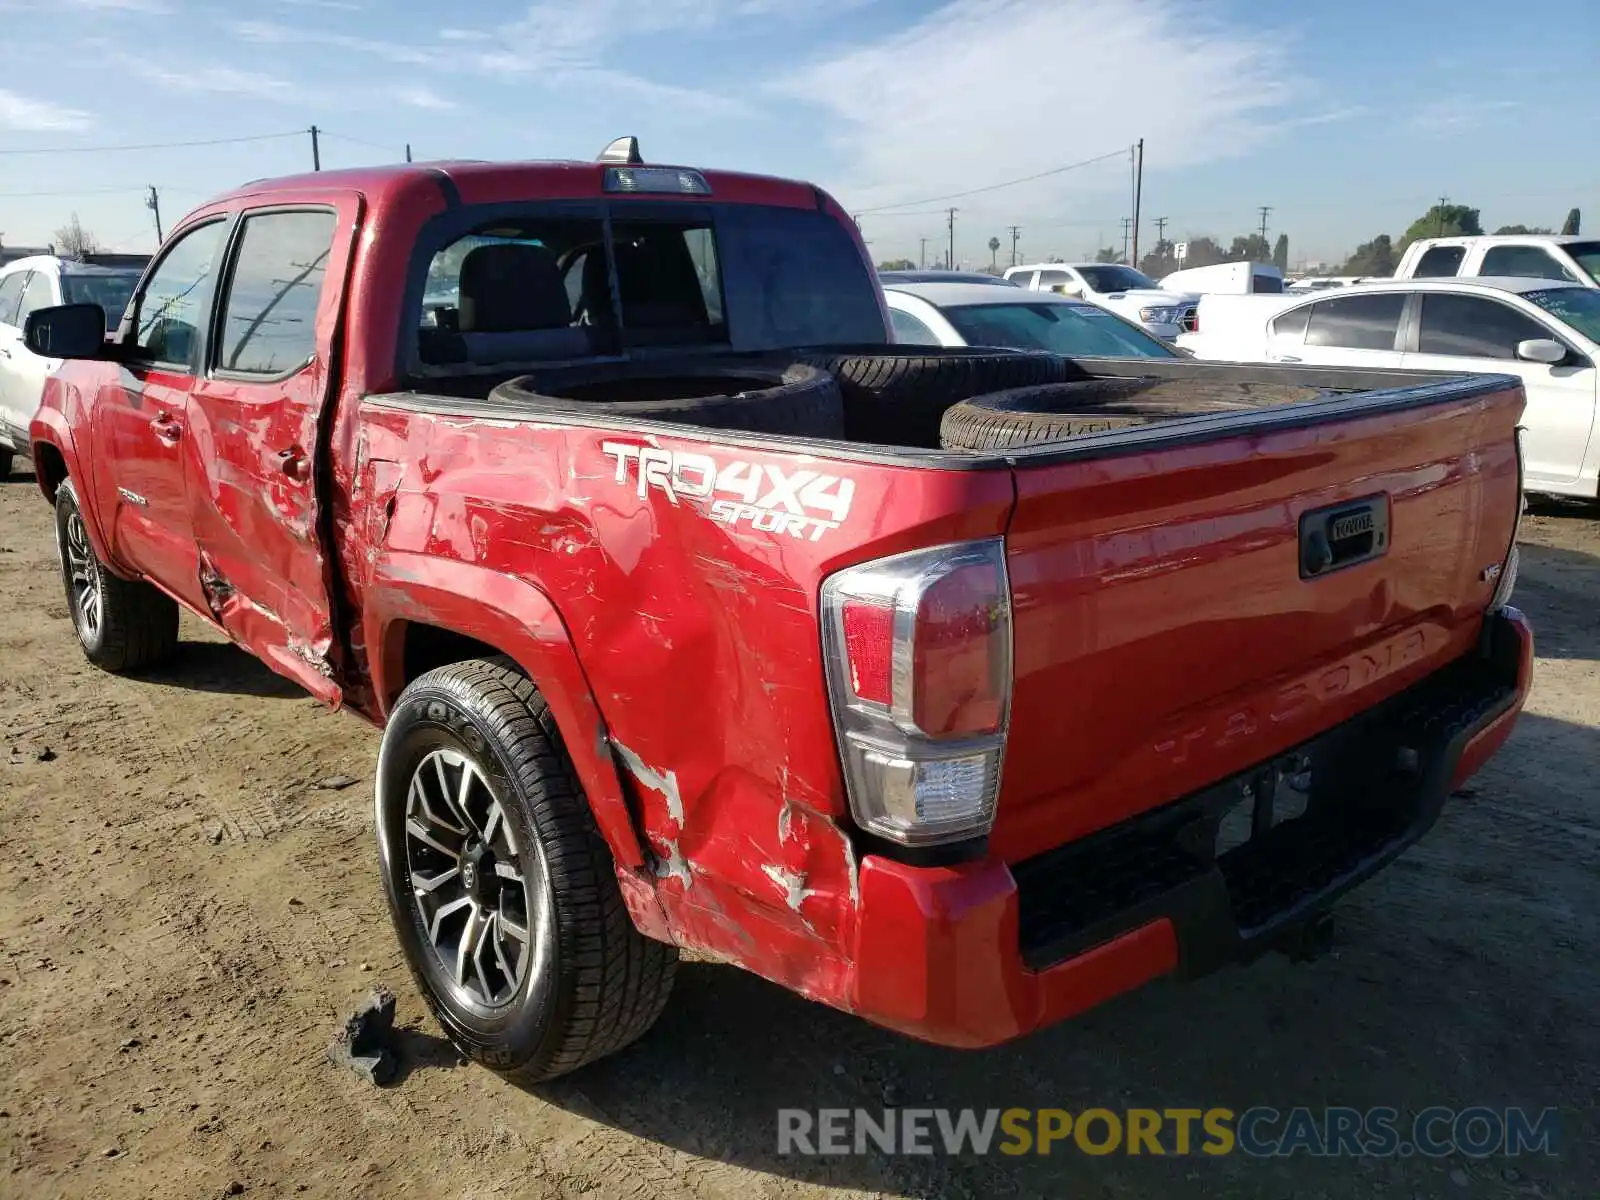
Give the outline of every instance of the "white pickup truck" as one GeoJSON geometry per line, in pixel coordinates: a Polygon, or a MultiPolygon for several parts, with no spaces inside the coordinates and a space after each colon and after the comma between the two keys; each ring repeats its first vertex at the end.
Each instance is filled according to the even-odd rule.
{"type": "Polygon", "coordinates": [[[1600,240],[1573,235],[1488,235],[1421,239],[1408,246],[1394,274],[1397,279],[1468,277],[1510,277],[1551,279],[1600,289],[1600,240]]]}
{"type": "Polygon", "coordinates": [[[1005,273],[1005,279],[1029,290],[1057,293],[1072,298],[1078,298],[1112,312],[1143,327],[1147,331],[1169,341],[1193,326],[1193,318],[1199,297],[1197,293],[1168,291],[1137,269],[1121,264],[1068,263],[1043,263],[1010,267],[1005,273]]]}

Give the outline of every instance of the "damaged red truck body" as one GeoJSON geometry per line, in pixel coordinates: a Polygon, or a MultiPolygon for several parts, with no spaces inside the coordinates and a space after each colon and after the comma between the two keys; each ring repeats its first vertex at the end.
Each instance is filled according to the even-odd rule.
{"type": "Polygon", "coordinates": [[[1531,634],[1508,600],[1519,506],[1519,386],[1504,377],[1337,382],[1338,371],[1298,373],[1328,395],[1307,403],[1193,417],[993,454],[816,433],[711,428],[583,399],[524,409],[503,385],[555,363],[643,364],[672,380],[678,356],[756,363],[843,341],[894,355],[864,248],[838,204],[802,183],[606,164],[455,164],[327,173],[247,186],[194,212],[174,231],[104,349],[75,342],[71,309],[35,313],[27,337],[66,358],[33,425],[33,463],[56,513],[69,602],[89,657],[114,670],[138,670],[172,647],[180,604],[322,700],[384,725],[377,828],[395,924],[424,993],[457,1043],[497,1069],[547,1078],[620,1047],[645,1030],[667,997],[676,946],[704,952],[883,1025],[953,1047],[999,1044],[1167,973],[1197,974],[1279,945],[1428,830],[1447,798],[1506,738],[1530,684],[1531,634]],[[690,318],[676,314],[662,238],[687,249],[704,291],[690,318]]]}

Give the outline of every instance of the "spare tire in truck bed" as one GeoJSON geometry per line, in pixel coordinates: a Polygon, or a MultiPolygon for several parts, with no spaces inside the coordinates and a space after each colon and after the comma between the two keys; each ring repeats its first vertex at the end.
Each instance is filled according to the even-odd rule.
{"type": "Polygon", "coordinates": [[[951,405],[979,394],[1061,381],[1067,377],[1067,360],[1050,353],[983,348],[956,348],[887,345],[807,350],[801,356],[835,375],[844,393],[846,433],[852,440],[931,448],[938,444],[941,417],[951,405]]]}
{"type": "Polygon", "coordinates": [[[689,360],[594,364],[552,369],[516,377],[490,390],[489,401],[526,411],[552,410],[580,414],[602,414],[751,432],[823,438],[840,438],[844,431],[843,403],[839,385],[829,373],[809,363],[698,358],[689,360]]]}
{"type": "Polygon", "coordinates": [[[1244,381],[1189,380],[1136,377],[1128,378],[1101,378],[1003,391],[973,398],[949,409],[941,422],[940,445],[949,449],[1004,450],[1194,415],[1257,408],[1312,400],[1324,393],[1315,387],[1244,381]]]}

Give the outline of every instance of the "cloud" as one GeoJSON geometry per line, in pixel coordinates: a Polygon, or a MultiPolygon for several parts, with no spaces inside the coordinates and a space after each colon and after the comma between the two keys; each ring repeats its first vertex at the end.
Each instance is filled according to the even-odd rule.
{"type": "Polygon", "coordinates": [[[306,90],[282,78],[222,65],[181,64],[173,69],[163,68],[152,61],[128,57],[123,59],[124,65],[136,75],[167,89],[181,92],[227,94],[279,101],[306,99],[306,90]]]}
{"type": "MultiPolygon", "coordinates": [[[[819,107],[842,123],[835,143],[846,163],[841,189],[857,207],[883,205],[949,193],[1094,157],[1146,138],[1147,170],[1165,170],[1243,155],[1271,137],[1292,95],[1279,40],[1195,16],[1198,6],[1178,0],[953,0],[910,28],[813,63],[770,85],[775,93],[819,107]]],[[[1052,212],[1061,196],[1089,188],[1127,188],[1125,160],[1066,174],[1000,194],[1009,212],[1052,212]]]]}
{"type": "Polygon", "coordinates": [[[411,107],[428,110],[443,111],[455,110],[460,106],[454,101],[444,97],[424,86],[413,86],[401,89],[396,98],[402,103],[411,107]]]}
{"type": "Polygon", "coordinates": [[[242,40],[260,44],[291,45],[320,45],[356,51],[397,63],[412,65],[442,65],[442,55],[428,50],[387,41],[317,30],[300,29],[267,22],[244,21],[233,23],[230,27],[235,36],[242,40]]]}
{"type": "Polygon", "coordinates": [[[1454,97],[1432,101],[1420,107],[1407,118],[1403,127],[1409,133],[1421,136],[1444,136],[1459,133],[1493,123],[1496,119],[1510,111],[1522,107],[1522,102],[1514,100],[1487,100],[1468,97],[1454,97]]]}
{"type": "Polygon", "coordinates": [[[74,132],[90,129],[94,123],[90,113],[0,89],[0,127],[17,131],[51,131],[74,132]]]}

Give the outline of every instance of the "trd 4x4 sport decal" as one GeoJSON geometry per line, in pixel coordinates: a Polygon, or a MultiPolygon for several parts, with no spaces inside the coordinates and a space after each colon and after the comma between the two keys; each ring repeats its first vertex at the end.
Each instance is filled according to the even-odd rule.
{"type": "Polygon", "coordinates": [[[708,455],[605,442],[601,450],[615,461],[615,481],[623,485],[636,477],[638,494],[643,499],[652,488],[661,491],[673,505],[685,500],[698,503],[712,520],[732,526],[745,522],[756,531],[788,533],[793,537],[818,541],[827,531],[838,528],[848,515],[855,487],[853,480],[805,469],[788,472],[772,465],[732,459],[721,464],[708,455]]]}

